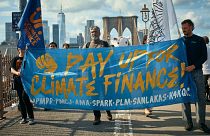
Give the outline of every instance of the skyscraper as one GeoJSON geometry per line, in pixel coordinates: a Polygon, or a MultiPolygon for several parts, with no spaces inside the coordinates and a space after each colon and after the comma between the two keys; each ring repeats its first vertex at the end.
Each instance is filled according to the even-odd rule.
{"type": "Polygon", "coordinates": [[[61,6],[61,11],[59,12],[57,17],[58,17],[59,32],[59,48],[62,48],[63,43],[67,42],[66,41],[66,37],[65,22],[65,15],[62,10],[62,4],[61,6]]]}
{"type": "Polygon", "coordinates": [[[22,12],[23,12],[25,7],[27,3],[27,0],[19,0],[19,11],[22,12]]]}
{"type": "Polygon", "coordinates": [[[140,30],[137,32],[138,34],[139,43],[142,44],[144,35],[144,30],[140,30]]]}
{"type": "Polygon", "coordinates": [[[87,20],[87,25],[85,27],[85,43],[90,42],[90,29],[93,25],[94,27],[94,20],[87,20]]]}
{"type": "Polygon", "coordinates": [[[59,44],[59,25],[57,24],[53,24],[52,27],[53,38],[53,42],[56,42],[54,43],[59,44]]]}
{"type": "Polygon", "coordinates": [[[8,42],[16,40],[16,32],[12,31],[12,23],[11,22],[7,22],[6,24],[5,22],[5,33],[6,37],[5,36],[6,39],[4,40],[8,42]]]}
{"type": "Polygon", "coordinates": [[[49,37],[50,31],[49,33],[50,29],[49,31],[48,21],[47,20],[43,20],[42,22],[43,24],[43,28],[44,38],[44,42],[45,46],[47,44],[49,44],[50,38],[49,40],[50,36],[49,37]]]}
{"type": "Polygon", "coordinates": [[[70,42],[68,43],[73,44],[77,44],[77,38],[71,38],[70,36],[70,42]]]}
{"type": "Polygon", "coordinates": [[[77,35],[77,42],[80,47],[82,47],[84,44],[84,39],[82,33],[79,33],[78,37],[77,35]]]}

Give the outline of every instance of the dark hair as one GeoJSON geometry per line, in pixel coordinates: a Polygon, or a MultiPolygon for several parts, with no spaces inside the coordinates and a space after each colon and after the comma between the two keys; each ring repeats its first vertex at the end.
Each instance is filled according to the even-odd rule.
{"type": "Polygon", "coordinates": [[[95,29],[100,32],[100,28],[97,26],[92,26],[91,28],[90,26],[90,31],[91,31],[95,29]]]}
{"type": "Polygon", "coordinates": [[[52,42],[48,45],[51,46],[49,45],[54,44],[56,47],[57,49],[57,44],[54,42],[52,42]]]}
{"type": "Polygon", "coordinates": [[[209,42],[209,38],[207,36],[203,36],[203,38],[206,44],[210,43],[209,42]]]}
{"type": "Polygon", "coordinates": [[[146,35],[144,35],[143,39],[142,44],[147,44],[147,40],[148,36],[146,35]]]}
{"type": "Polygon", "coordinates": [[[182,25],[188,23],[191,27],[192,25],[192,30],[194,30],[194,23],[191,21],[193,20],[187,19],[183,21],[182,21],[181,25],[182,23],[182,25]]]}
{"type": "Polygon", "coordinates": [[[68,49],[70,46],[69,44],[65,43],[64,42],[63,47],[66,46],[67,46],[68,49]]]}

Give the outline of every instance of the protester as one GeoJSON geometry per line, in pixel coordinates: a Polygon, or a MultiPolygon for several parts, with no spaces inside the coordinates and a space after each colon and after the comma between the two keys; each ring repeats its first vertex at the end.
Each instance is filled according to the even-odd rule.
{"type": "Polygon", "coordinates": [[[25,51],[25,49],[22,49],[18,48],[18,56],[14,57],[11,62],[11,73],[13,74],[14,82],[14,89],[18,91],[17,92],[19,98],[19,102],[20,108],[22,119],[20,122],[20,124],[24,124],[28,122],[29,125],[31,125],[35,123],[34,120],[33,106],[31,102],[30,101],[29,97],[24,90],[21,80],[20,75],[21,77],[21,71],[20,71],[25,51]],[[27,113],[29,118],[27,121],[27,113]]]}
{"type": "Polygon", "coordinates": [[[66,43],[64,43],[63,46],[64,49],[66,49],[70,48],[70,45],[66,43]]]}
{"type": "Polygon", "coordinates": [[[52,49],[57,48],[58,47],[56,43],[55,42],[51,42],[49,45],[49,48],[52,49]]]}
{"type": "MultiPolygon", "coordinates": [[[[56,43],[55,42],[51,42],[49,45],[49,49],[56,49],[58,47],[56,43]]],[[[51,109],[45,108],[44,107],[44,111],[49,111],[51,109]]]]}
{"type": "Polygon", "coordinates": [[[210,87],[209,89],[210,85],[209,87],[210,81],[210,57],[209,59],[210,55],[209,57],[210,51],[210,46],[208,45],[209,43],[209,38],[206,36],[203,37],[207,47],[208,59],[207,60],[203,65],[203,71],[205,84],[206,94],[207,101],[210,102],[210,96],[209,91],[210,93],[210,87]]]}
{"type": "Polygon", "coordinates": [[[142,44],[147,44],[148,36],[149,35],[144,35],[143,38],[142,44]]]}
{"type": "MultiPolygon", "coordinates": [[[[96,48],[111,47],[106,41],[100,40],[100,28],[98,26],[94,26],[90,28],[91,41],[84,45],[83,48],[96,48]]],[[[94,125],[99,125],[101,122],[101,112],[98,110],[93,110],[93,111],[95,118],[93,124],[94,125]]],[[[105,111],[107,112],[107,116],[108,120],[112,120],[112,115],[110,111],[105,111]]]]}
{"type": "MultiPolygon", "coordinates": [[[[197,89],[197,95],[198,99],[196,103],[195,102],[196,108],[196,122],[198,123],[199,127],[202,131],[206,133],[210,133],[210,129],[206,126],[205,121],[206,106],[205,91],[205,87],[203,78],[202,65],[207,59],[207,49],[204,41],[202,37],[193,34],[194,27],[194,23],[189,19],[188,19],[186,20],[185,20],[181,23],[184,36],[183,38],[186,45],[186,49],[188,65],[185,69],[186,71],[191,73],[197,89]]],[[[185,128],[188,132],[189,131],[193,130],[193,125],[191,111],[191,107],[190,103],[185,103],[182,105],[183,109],[183,118],[186,122],[185,128]]]]}

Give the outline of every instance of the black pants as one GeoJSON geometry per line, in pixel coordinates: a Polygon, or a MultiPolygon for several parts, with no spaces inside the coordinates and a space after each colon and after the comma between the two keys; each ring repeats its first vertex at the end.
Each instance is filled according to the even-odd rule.
{"type": "MultiPolygon", "coordinates": [[[[101,116],[101,114],[100,110],[93,110],[94,115],[96,118],[100,118],[101,116]]],[[[112,113],[110,111],[106,111],[108,116],[109,115],[112,113]]]]}
{"type": "Polygon", "coordinates": [[[208,79],[210,76],[210,75],[204,75],[205,87],[206,92],[207,100],[209,99],[209,92],[210,94],[209,89],[210,89],[208,83],[208,79]]]}
{"type": "Polygon", "coordinates": [[[34,119],[33,106],[31,102],[30,101],[29,97],[25,92],[23,88],[22,83],[20,77],[16,78],[14,78],[14,84],[15,88],[17,91],[17,93],[19,98],[20,112],[21,110],[22,119],[26,119],[27,117],[27,113],[28,115],[28,117],[32,119],[34,119]]]}

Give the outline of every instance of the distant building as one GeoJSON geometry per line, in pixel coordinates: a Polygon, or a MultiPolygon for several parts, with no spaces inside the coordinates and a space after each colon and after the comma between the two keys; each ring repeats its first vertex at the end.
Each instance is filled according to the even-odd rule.
{"type": "Polygon", "coordinates": [[[11,22],[7,22],[6,24],[5,22],[5,34],[6,38],[5,36],[5,41],[8,42],[12,41],[17,40],[16,36],[16,32],[12,31],[12,23],[11,22]]]}
{"type": "Polygon", "coordinates": [[[70,38],[70,42],[69,45],[70,43],[70,48],[79,48],[79,46],[77,42],[77,38],[70,38]]]}
{"type": "Polygon", "coordinates": [[[22,12],[23,12],[27,3],[27,0],[19,0],[19,11],[22,12]]]}
{"type": "Polygon", "coordinates": [[[43,28],[44,38],[44,42],[45,46],[47,44],[49,44],[50,38],[50,31],[49,33],[50,29],[49,31],[48,21],[46,20],[41,21],[43,22],[43,28]]]}
{"type": "Polygon", "coordinates": [[[77,38],[70,38],[70,44],[77,44],[77,38]]]}
{"type": "Polygon", "coordinates": [[[58,17],[59,31],[59,41],[58,45],[59,43],[59,48],[62,48],[63,43],[67,42],[66,41],[66,37],[65,22],[65,15],[62,10],[62,4],[61,7],[61,11],[59,12],[57,17],[58,17]]]}
{"type": "Polygon", "coordinates": [[[53,41],[54,42],[58,44],[59,44],[59,25],[57,24],[53,24],[52,27],[53,41]]]}
{"type": "Polygon", "coordinates": [[[138,37],[139,40],[139,43],[142,44],[144,35],[144,31],[142,30],[140,30],[137,32],[138,34],[139,39],[138,37]]]}
{"type": "Polygon", "coordinates": [[[87,20],[87,23],[85,27],[85,43],[90,42],[90,29],[93,25],[94,27],[94,20],[87,20]]]}
{"type": "Polygon", "coordinates": [[[80,47],[84,45],[84,38],[82,34],[83,33],[79,33],[79,35],[77,37],[77,42],[80,47]]]}

